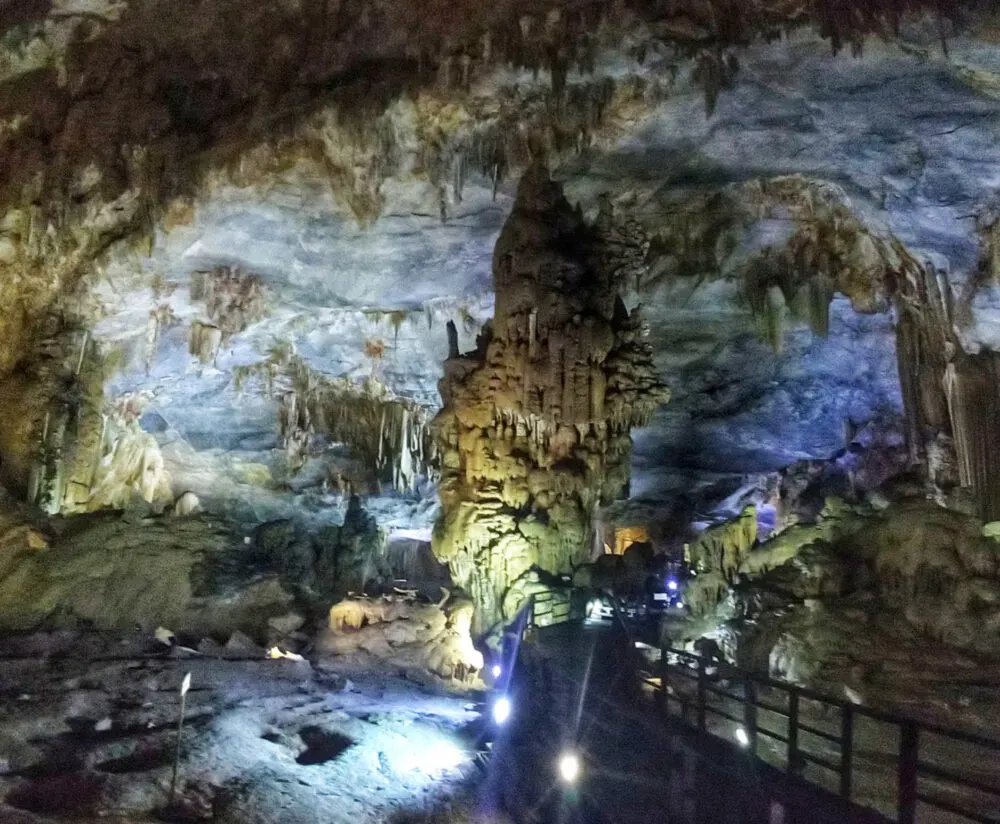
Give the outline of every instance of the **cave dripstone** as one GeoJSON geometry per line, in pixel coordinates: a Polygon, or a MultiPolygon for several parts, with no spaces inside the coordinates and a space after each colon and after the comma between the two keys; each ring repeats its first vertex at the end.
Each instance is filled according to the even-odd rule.
{"type": "Polygon", "coordinates": [[[7,2],[0,19],[0,296],[11,309],[0,316],[0,481],[56,520],[105,509],[144,519],[197,508],[232,519],[236,543],[266,522],[295,528],[269,559],[285,578],[332,596],[421,567],[435,590],[441,571],[427,561],[435,521],[434,549],[481,606],[483,627],[510,614],[537,581],[528,570],[565,574],[590,557],[591,533],[639,527],[659,549],[677,549],[707,526],[754,505],[761,524],[785,526],[773,496],[777,477],[802,461],[852,467],[845,484],[863,498],[900,467],[904,437],[926,493],[945,504],[996,516],[997,248],[989,204],[1000,175],[996,9],[983,2],[760,3],[446,2],[204,2],[196,24],[170,0],[7,2]],[[871,453],[872,483],[858,482],[856,452],[871,453]],[[658,407],[661,383],[672,390],[671,404],[658,407]],[[538,170],[546,165],[565,200],[538,170]]]}
{"type": "Polygon", "coordinates": [[[558,575],[589,559],[591,544],[591,519],[596,507],[628,493],[630,428],[647,423],[656,406],[669,397],[654,373],[651,353],[637,312],[628,313],[618,294],[621,282],[609,236],[611,216],[605,207],[594,226],[586,225],[541,165],[535,165],[523,177],[511,215],[501,233],[492,258],[497,308],[474,353],[463,356],[456,352],[447,360],[441,389],[444,406],[436,421],[442,454],[442,515],[435,529],[434,548],[438,557],[449,563],[455,581],[469,591],[477,605],[479,627],[488,628],[504,617],[504,596],[512,584],[535,567],[558,575]]]}

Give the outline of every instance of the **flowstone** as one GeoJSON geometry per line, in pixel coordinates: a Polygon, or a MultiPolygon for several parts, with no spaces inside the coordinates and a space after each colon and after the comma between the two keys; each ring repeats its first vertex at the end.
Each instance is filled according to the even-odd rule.
{"type": "Polygon", "coordinates": [[[397,594],[373,599],[352,597],[334,604],[330,609],[328,626],[317,640],[317,650],[321,658],[326,655],[336,656],[340,667],[348,667],[350,657],[364,670],[367,662],[378,662],[406,671],[418,677],[421,672],[428,672],[440,678],[473,685],[484,665],[483,655],[473,645],[471,634],[473,604],[461,599],[451,599],[446,589],[441,604],[422,603],[410,596],[397,594]]]}
{"type": "Polygon", "coordinates": [[[187,635],[225,637],[238,630],[263,639],[269,618],[286,613],[295,599],[268,567],[256,564],[229,525],[203,515],[179,519],[122,517],[100,514],[63,521],[33,521],[6,500],[0,500],[0,628],[10,632],[56,629],[133,630],[137,625],[150,634],[159,626],[187,635]]]}
{"type": "MultiPolygon", "coordinates": [[[[976,517],[938,506],[927,499],[910,497],[896,500],[881,509],[829,499],[815,522],[794,525],[763,543],[746,547],[736,568],[727,567],[725,554],[707,552],[699,545],[699,575],[690,582],[684,597],[692,613],[683,626],[665,626],[668,636],[690,638],[710,634],[723,639],[729,656],[742,665],[779,676],[816,671],[823,656],[815,650],[849,646],[849,628],[864,620],[927,645],[940,645],[994,657],[1000,650],[1000,545],[976,517]],[[814,652],[794,652],[801,647],[814,652]]],[[[730,542],[741,526],[737,520],[705,534],[709,547],[730,542]]]]}
{"type": "Polygon", "coordinates": [[[618,295],[621,266],[612,241],[614,216],[606,203],[594,227],[586,224],[540,165],[527,172],[519,187],[517,201],[496,245],[492,266],[497,306],[492,324],[480,338],[478,351],[461,356],[453,345],[441,386],[443,408],[436,421],[441,457],[441,513],[432,542],[436,555],[450,566],[454,581],[470,594],[477,607],[476,629],[484,632],[521,606],[504,597],[511,585],[533,568],[561,574],[588,560],[594,507],[618,498],[629,486],[630,428],[645,424],[668,393],[658,382],[638,314],[628,312],[618,295]]]}

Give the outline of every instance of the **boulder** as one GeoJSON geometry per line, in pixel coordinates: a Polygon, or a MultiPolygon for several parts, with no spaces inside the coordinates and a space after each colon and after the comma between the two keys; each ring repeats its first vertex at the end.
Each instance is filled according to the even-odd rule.
{"type": "Polygon", "coordinates": [[[363,660],[406,670],[422,670],[442,679],[468,684],[476,683],[484,663],[482,655],[472,643],[471,629],[474,612],[472,602],[460,600],[444,605],[422,603],[412,597],[395,595],[376,599],[352,597],[331,606],[328,626],[317,641],[317,652],[322,656],[332,656],[340,660],[339,667],[348,658],[363,656],[363,660]]]}
{"type": "Polygon", "coordinates": [[[61,533],[46,541],[36,529],[22,525],[7,530],[0,538],[0,628],[9,631],[90,627],[102,630],[132,630],[137,624],[151,635],[157,627],[169,627],[174,634],[227,635],[237,629],[257,638],[265,636],[268,616],[286,614],[295,599],[274,576],[260,577],[265,570],[254,564],[237,537],[222,523],[198,514],[180,520],[160,518],[132,519],[115,515],[97,515],[78,518],[61,525],[61,533]]]}

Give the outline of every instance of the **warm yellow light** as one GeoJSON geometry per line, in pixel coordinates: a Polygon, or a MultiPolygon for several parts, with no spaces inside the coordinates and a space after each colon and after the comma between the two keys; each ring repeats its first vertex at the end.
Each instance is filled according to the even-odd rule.
{"type": "Polygon", "coordinates": [[[268,657],[271,659],[285,659],[295,661],[303,661],[304,659],[302,655],[282,650],[277,646],[272,646],[268,652],[268,657]]]}
{"type": "Polygon", "coordinates": [[[648,529],[643,526],[634,526],[630,527],[620,527],[615,530],[615,543],[614,554],[621,555],[634,543],[644,543],[649,542],[649,536],[648,529]]]}

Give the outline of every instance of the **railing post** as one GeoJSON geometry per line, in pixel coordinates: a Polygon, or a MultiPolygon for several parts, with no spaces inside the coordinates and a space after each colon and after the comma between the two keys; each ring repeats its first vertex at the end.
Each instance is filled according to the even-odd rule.
{"type": "Polygon", "coordinates": [[[659,672],[660,678],[660,689],[658,695],[661,713],[664,718],[669,718],[669,712],[668,704],[669,696],[668,687],[669,665],[669,648],[665,645],[660,648],[659,672]]]}
{"type": "Polygon", "coordinates": [[[744,680],[744,722],[749,743],[748,748],[751,754],[756,755],[757,751],[757,724],[756,687],[751,678],[747,677],[744,680]]]}
{"type": "Polygon", "coordinates": [[[707,678],[705,659],[699,655],[698,662],[697,703],[697,725],[699,730],[703,732],[706,730],[707,678]]]}
{"type": "Polygon", "coordinates": [[[902,723],[900,731],[899,773],[898,780],[898,824],[914,824],[916,810],[919,749],[919,728],[915,722],[909,721],[902,723]]]}
{"type": "Polygon", "coordinates": [[[853,747],[853,722],[854,718],[853,705],[848,703],[841,707],[841,738],[840,742],[841,754],[840,793],[845,799],[850,800],[852,791],[853,747]]]}
{"type": "Polygon", "coordinates": [[[787,770],[791,774],[797,771],[799,759],[798,745],[799,729],[799,691],[793,687],[788,693],[787,770]]]}

